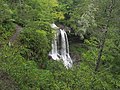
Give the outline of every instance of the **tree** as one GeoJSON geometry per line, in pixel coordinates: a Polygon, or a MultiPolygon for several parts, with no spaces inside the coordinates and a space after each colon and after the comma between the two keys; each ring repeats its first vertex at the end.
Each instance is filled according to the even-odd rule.
{"type": "MultiPolygon", "coordinates": [[[[102,37],[100,41],[100,50],[98,54],[98,59],[96,65],[95,71],[96,71],[100,68],[99,67],[101,60],[104,47],[106,39],[108,36],[109,33],[110,35],[109,30],[111,27],[112,25],[112,27],[115,26],[110,24],[112,24],[112,20],[116,18],[116,17],[113,16],[114,12],[113,14],[114,10],[117,10],[113,7],[115,7],[116,3],[119,3],[115,0],[108,0],[104,1],[101,1],[103,6],[103,3],[107,2],[107,4],[106,5],[99,9],[105,10],[103,11],[102,11],[104,15],[103,17],[102,15],[102,21],[103,21],[100,26],[100,23],[99,25],[97,25],[101,27],[102,31],[103,32],[102,37]],[[104,7],[104,9],[102,8],[104,7]]],[[[117,16],[117,11],[116,14],[117,16]]],[[[115,24],[117,24],[116,22],[115,24]]]]}

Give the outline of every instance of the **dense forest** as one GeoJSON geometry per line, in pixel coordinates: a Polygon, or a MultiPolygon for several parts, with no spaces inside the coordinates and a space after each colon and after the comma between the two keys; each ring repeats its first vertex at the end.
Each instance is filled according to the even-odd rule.
{"type": "Polygon", "coordinates": [[[0,0],[0,90],[120,90],[120,0],[0,0]],[[73,64],[71,68],[66,68],[64,65],[62,60],[58,61],[54,60],[48,55],[52,48],[51,46],[55,31],[51,26],[52,23],[55,23],[59,27],[65,30],[68,36],[70,52],[71,59],[72,57],[73,64]]]}

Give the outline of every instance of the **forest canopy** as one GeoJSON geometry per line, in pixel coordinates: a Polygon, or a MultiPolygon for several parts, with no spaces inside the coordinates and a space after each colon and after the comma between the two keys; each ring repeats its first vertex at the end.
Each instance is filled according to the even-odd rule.
{"type": "Polygon", "coordinates": [[[0,0],[0,90],[119,90],[120,88],[120,27],[120,0],[0,0]],[[56,61],[51,59],[48,55],[52,48],[51,45],[54,38],[54,29],[50,26],[53,22],[59,27],[65,30],[68,36],[70,52],[71,57],[73,61],[73,66],[67,70],[62,61],[56,61]]]}

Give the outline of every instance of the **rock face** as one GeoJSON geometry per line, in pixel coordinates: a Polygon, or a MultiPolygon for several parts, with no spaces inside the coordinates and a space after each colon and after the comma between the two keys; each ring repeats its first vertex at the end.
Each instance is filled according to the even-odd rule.
{"type": "Polygon", "coordinates": [[[19,90],[16,84],[15,85],[15,81],[5,72],[0,70],[0,90],[19,90]]]}

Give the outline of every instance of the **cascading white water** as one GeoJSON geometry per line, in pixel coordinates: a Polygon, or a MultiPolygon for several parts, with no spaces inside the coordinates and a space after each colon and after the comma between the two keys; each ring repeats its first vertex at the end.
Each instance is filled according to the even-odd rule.
{"type": "Polygon", "coordinates": [[[57,51],[57,43],[56,34],[55,37],[53,41],[52,42],[52,49],[50,53],[48,54],[55,60],[59,60],[58,56],[56,55],[58,54],[57,51]]]}
{"type": "Polygon", "coordinates": [[[69,54],[69,48],[67,36],[66,32],[64,30],[60,29],[61,39],[61,57],[63,61],[65,66],[68,68],[72,67],[72,60],[69,54]]]}
{"type": "MultiPolygon", "coordinates": [[[[50,53],[49,52],[49,56],[51,56],[53,60],[59,60],[57,48],[57,38],[58,34],[55,32],[54,38],[52,42],[52,49],[50,53]]],[[[60,29],[54,24],[53,24],[50,26],[54,29],[60,29]]]]}
{"type": "Polygon", "coordinates": [[[58,29],[58,27],[54,24],[52,24],[51,27],[55,29],[57,29],[59,30],[57,31],[56,32],[54,39],[52,43],[52,50],[49,54],[52,58],[54,60],[63,60],[63,62],[66,68],[71,68],[73,63],[71,58],[69,54],[69,45],[67,35],[65,31],[61,29],[58,29]],[[60,48],[58,48],[59,45],[60,48]]]}

